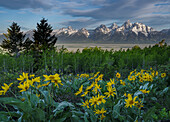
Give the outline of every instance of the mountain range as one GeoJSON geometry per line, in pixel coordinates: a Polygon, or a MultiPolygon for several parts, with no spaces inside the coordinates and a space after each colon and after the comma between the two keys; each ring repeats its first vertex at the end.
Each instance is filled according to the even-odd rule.
{"type": "MultiPolygon", "coordinates": [[[[165,39],[165,41],[169,43],[170,41],[170,29],[164,29],[160,31],[157,31],[151,27],[148,26],[142,23],[137,23],[139,22],[133,23],[131,23],[129,19],[128,21],[127,21],[123,24],[120,26],[119,26],[115,23],[114,23],[109,27],[103,24],[94,29],[88,30],[84,28],[79,29],[74,29],[70,26],[66,28],[56,29],[58,30],[53,30],[52,34],[55,34],[58,38],[58,42],[61,43],[70,43],[75,42],[82,43],[80,42],[107,43],[156,43],[164,39],[165,39]]],[[[34,30],[29,30],[31,31],[25,32],[26,36],[32,39],[33,31],[34,30]]],[[[0,38],[2,38],[1,36],[0,34],[0,38]]]]}

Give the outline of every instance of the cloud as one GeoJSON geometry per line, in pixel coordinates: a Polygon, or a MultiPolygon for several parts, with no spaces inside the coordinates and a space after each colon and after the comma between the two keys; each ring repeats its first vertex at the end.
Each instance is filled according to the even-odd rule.
{"type": "MultiPolygon", "coordinates": [[[[101,4],[103,1],[103,4],[98,7],[94,7],[93,9],[88,9],[84,10],[75,8],[70,9],[65,9],[63,10],[63,14],[65,14],[69,15],[73,17],[84,17],[91,18],[91,22],[90,24],[92,25],[97,22],[99,23],[103,21],[109,21],[109,20],[123,22],[129,19],[135,22],[137,21],[145,23],[143,22],[150,23],[150,24],[150,25],[154,25],[158,24],[163,25],[167,25],[167,23],[170,23],[170,20],[168,16],[167,18],[167,14],[169,14],[170,10],[170,2],[167,1],[169,0],[115,0],[111,2],[112,1],[102,0],[104,1],[101,0],[101,4]],[[153,20],[155,24],[151,24],[153,20]],[[146,16],[142,19],[139,19],[144,16],[146,16]],[[161,14],[161,16],[160,16],[156,14],[161,14]],[[161,21],[163,17],[164,21],[161,21]]],[[[78,22],[77,23],[81,24],[81,21],[78,21],[78,20],[74,23],[78,22]]],[[[88,5],[90,2],[90,0],[88,0],[88,5]]],[[[93,0],[91,0],[92,3],[95,1],[93,0]]],[[[72,22],[68,23],[71,24],[72,22]]],[[[92,4],[90,4],[90,5],[94,5],[92,4]]],[[[89,23],[88,20],[87,23],[89,23]]],[[[85,24],[84,21],[83,24],[85,24]]]]}
{"type": "Polygon", "coordinates": [[[82,28],[88,28],[88,26],[93,24],[96,23],[97,23],[97,21],[93,19],[83,18],[78,18],[80,19],[68,20],[70,21],[61,22],[60,24],[64,26],[72,26],[72,27],[77,29],[82,28]]]}
{"type": "Polygon", "coordinates": [[[31,29],[23,26],[21,26],[21,28],[23,31],[27,31],[31,29]]]}
{"type": "Polygon", "coordinates": [[[0,11],[0,14],[7,13],[6,11],[0,11]]]}
{"type": "Polygon", "coordinates": [[[0,7],[2,7],[10,9],[14,9],[18,10],[19,9],[30,8],[35,9],[39,8],[46,9],[50,9],[53,5],[52,6],[52,1],[50,0],[1,0],[0,3],[0,7]]]}

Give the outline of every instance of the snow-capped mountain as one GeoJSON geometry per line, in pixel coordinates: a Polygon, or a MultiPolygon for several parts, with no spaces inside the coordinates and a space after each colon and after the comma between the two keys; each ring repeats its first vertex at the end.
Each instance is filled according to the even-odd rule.
{"type": "MultiPolygon", "coordinates": [[[[92,42],[119,43],[156,43],[164,39],[168,42],[170,42],[170,29],[164,29],[161,31],[157,31],[150,27],[142,23],[137,22],[135,23],[131,23],[129,19],[128,21],[124,22],[121,26],[119,26],[115,23],[111,24],[111,26],[109,27],[105,26],[107,25],[102,24],[94,29],[90,30],[88,30],[84,28],[79,29],[74,29],[70,26],[66,27],[68,28],[63,28],[55,30],[53,30],[52,35],[54,34],[58,37],[58,41],[61,42],[85,42],[92,42]]],[[[26,32],[26,37],[29,37],[30,39],[34,39],[32,38],[33,34],[33,30],[29,30],[31,31],[26,32]]],[[[1,38],[1,34],[0,36],[1,38]]]]}
{"type": "Polygon", "coordinates": [[[52,31],[58,35],[62,33],[70,35],[75,33],[79,31],[74,29],[70,26],[67,27],[69,28],[62,28],[58,30],[56,30],[52,31]]]}
{"type": "Polygon", "coordinates": [[[110,32],[112,30],[110,29],[104,25],[102,24],[94,30],[94,33],[101,33],[106,34],[110,32]]]}

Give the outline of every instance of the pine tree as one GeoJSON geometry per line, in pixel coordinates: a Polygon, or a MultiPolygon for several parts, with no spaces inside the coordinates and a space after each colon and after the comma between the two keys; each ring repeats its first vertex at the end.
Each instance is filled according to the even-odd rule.
{"type": "Polygon", "coordinates": [[[17,23],[13,22],[11,26],[7,29],[7,34],[5,34],[3,35],[7,38],[3,40],[2,45],[0,45],[1,47],[8,50],[10,52],[8,53],[13,53],[17,55],[18,57],[20,50],[21,52],[25,36],[23,33],[23,32],[20,31],[20,27],[21,26],[17,25],[17,23]]]}
{"type": "Polygon", "coordinates": [[[44,19],[40,20],[40,23],[41,24],[37,23],[37,30],[34,30],[33,38],[34,40],[34,49],[41,52],[47,50],[53,49],[55,44],[57,41],[57,37],[55,35],[51,35],[51,34],[53,30],[51,25],[47,23],[47,20],[43,18],[44,19]]]}

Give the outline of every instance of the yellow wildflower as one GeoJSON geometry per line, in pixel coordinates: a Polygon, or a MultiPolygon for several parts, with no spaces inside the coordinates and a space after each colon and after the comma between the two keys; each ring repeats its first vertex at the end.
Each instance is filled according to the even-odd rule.
{"type": "Polygon", "coordinates": [[[35,82],[40,82],[40,77],[35,77],[37,78],[33,78],[32,81],[35,82]]]}
{"type": "Polygon", "coordinates": [[[29,83],[25,81],[24,84],[19,84],[18,88],[23,89],[19,92],[27,91],[29,88],[29,83]]]}
{"type": "Polygon", "coordinates": [[[16,79],[20,81],[22,81],[19,83],[23,83],[21,82],[26,81],[28,78],[28,73],[24,73],[24,71],[22,76],[21,74],[19,78],[16,79]]]}
{"type": "Polygon", "coordinates": [[[31,78],[34,78],[35,76],[36,75],[32,74],[28,76],[31,78]]]}
{"type": "Polygon", "coordinates": [[[128,96],[125,92],[124,95],[125,97],[129,97],[128,96]]]}
{"type": "Polygon", "coordinates": [[[55,87],[56,85],[59,89],[59,85],[57,84],[63,85],[61,82],[60,77],[58,77],[54,79],[50,82],[56,83],[55,84],[55,87]]]}
{"type": "MultiPolygon", "coordinates": [[[[37,85],[40,87],[43,86],[47,86],[51,83],[49,82],[48,82],[45,84],[39,85],[41,84],[37,85]]],[[[38,87],[37,86],[37,88],[38,88],[38,87]]]]}
{"type": "Polygon", "coordinates": [[[43,86],[40,84],[38,84],[37,87],[38,89],[43,86]]]}
{"type": "Polygon", "coordinates": [[[96,113],[94,114],[102,114],[106,113],[106,111],[103,107],[101,110],[97,109],[96,108],[94,112],[96,113]]]}
{"type": "Polygon", "coordinates": [[[89,107],[89,103],[87,99],[85,102],[81,102],[84,104],[81,106],[85,107],[85,105],[88,109],[89,107]]]}
{"type": "Polygon", "coordinates": [[[114,79],[112,79],[114,80],[110,79],[110,83],[109,81],[106,86],[109,87],[111,87],[114,83],[115,85],[114,79]]]}
{"type": "Polygon", "coordinates": [[[5,86],[1,86],[3,90],[3,94],[5,95],[5,94],[11,86],[13,83],[10,83],[8,86],[5,82],[4,85],[5,86]]]}
{"type": "Polygon", "coordinates": [[[86,91],[92,89],[94,86],[95,85],[93,81],[92,84],[86,88],[86,91]]]}
{"type": "Polygon", "coordinates": [[[110,97],[110,95],[114,97],[114,93],[116,96],[116,91],[115,93],[116,89],[111,87],[107,87],[108,92],[103,93],[108,97],[110,97]]]}
{"type": "Polygon", "coordinates": [[[153,76],[151,75],[148,76],[148,81],[152,81],[151,82],[153,81],[153,76]]]}
{"type": "Polygon", "coordinates": [[[139,110],[140,109],[143,107],[143,104],[141,100],[139,99],[140,102],[137,103],[136,106],[139,110]]]}
{"type": "Polygon", "coordinates": [[[94,104],[94,108],[96,108],[96,105],[100,105],[99,104],[97,96],[94,97],[93,95],[92,97],[89,101],[89,104],[90,102],[92,107],[94,104]]]}
{"type": "Polygon", "coordinates": [[[94,76],[94,78],[98,76],[97,75],[101,72],[97,72],[94,76]]]}
{"type": "Polygon", "coordinates": [[[163,78],[166,77],[166,73],[161,73],[161,77],[163,78]]]}
{"type": "Polygon", "coordinates": [[[145,94],[148,93],[148,95],[150,91],[148,90],[149,91],[145,90],[140,90],[141,92],[145,94]]]}
{"type": "Polygon", "coordinates": [[[98,80],[102,80],[104,75],[102,74],[101,73],[98,77],[98,80]]]}
{"type": "Polygon", "coordinates": [[[4,92],[2,89],[0,92],[0,94],[1,96],[4,92]]]}
{"type": "Polygon", "coordinates": [[[120,73],[117,72],[116,77],[119,78],[121,77],[120,73]]]}
{"type": "Polygon", "coordinates": [[[124,83],[121,79],[120,82],[120,84],[124,86],[125,86],[125,81],[124,83]]]}
{"type": "Polygon", "coordinates": [[[87,95],[89,91],[85,91],[84,94],[81,95],[81,97],[83,97],[87,95]]]}
{"type": "Polygon", "coordinates": [[[37,97],[40,97],[40,94],[36,94],[37,97]]]}
{"type": "Polygon", "coordinates": [[[101,116],[101,120],[103,120],[106,116],[105,117],[103,113],[101,116]]]}
{"type": "Polygon", "coordinates": [[[155,75],[158,76],[158,72],[157,70],[155,75]]]}
{"type": "Polygon", "coordinates": [[[139,81],[142,82],[145,80],[142,78],[140,78],[139,81]]]}
{"type": "Polygon", "coordinates": [[[101,105],[101,103],[105,103],[106,101],[104,98],[106,97],[102,95],[99,95],[98,93],[98,101],[101,105]]]}
{"type": "Polygon", "coordinates": [[[78,89],[80,90],[76,92],[75,94],[77,97],[77,95],[82,93],[83,87],[83,85],[80,85],[82,86],[78,89]]]}
{"type": "Polygon", "coordinates": [[[96,82],[93,89],[93,92],[97,94],[101,88],[100,89],[100,84],[99,86],[96,82]]]}
{"type": "Polygon", "coordinates": [[[132,106],[135,106],[138,102],[139,101],[135,101],[137,97],[137,96],[133,98],[135,99],[132,99],[132,95],[130,94],[128,94],[128,98],[124,100],[126,101],[125,105],[126,104],[125,106],[126,108],[130,106],[132,109],[132,106]]]}

